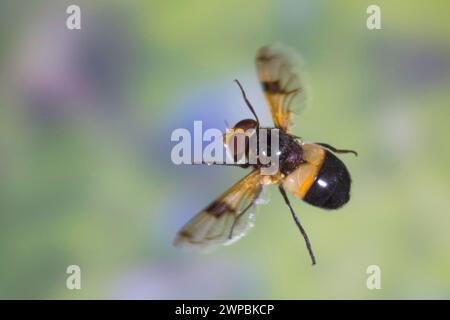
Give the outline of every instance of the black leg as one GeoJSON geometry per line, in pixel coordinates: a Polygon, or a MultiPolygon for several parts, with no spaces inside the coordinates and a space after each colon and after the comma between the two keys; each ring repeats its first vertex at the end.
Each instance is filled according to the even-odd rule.
{"type": "Polygon", "coordinates": [[[228,238],[229,239],[231,240],[233,236],[233,232],[236,225],[239,220],[246,212],[254,203],[254,201],[253,201],[240,213],[236,217],[230,230],[230,232],[228,238]]]}
{"type": "Polygon", "coordinates": [[[255,202],[259,197],[262,191],[262,188],[260,188],[260,189],[254,197],[254,199],[246,206],[242,212],[238,214],[235,219],[231,228],[228,238],[231,240],[232,238],[234,229],[237,223],[242,216],[255,204],[255,202]]]}
{"type": "Polygon", "coordinates": [[[315,265],[316,263],[315,257],[312,249],[311,244],[307,235],[306,232],[302,226],[298,217],[294,211],[292,207],[285,191],[283,187],[280,184],[279,188],[280,192],[282,195],[284,199],[290,210],[294,220],[304,239],[312,261],[312,265],[315,265]]]}
{"type": "Polygon", "coordinates": [[[203,161],[198,163],[194,162],[190,164],[193,165],[204,165],[211,166],[209,165],[226,166],[230,166],[243,168],[247,168],[251,165],[247,164],[229,163],[224,162],[224,163],[211,162],[207,162],[203,161]]]}
{"type": "Polygon", "coordinates": [[[320,145],[334,152],[339,154],[352,153],[356,156],[358,156],[358,154],[357,152],[353,150],[341,149],[337,149],[330,145],[325,143],[316,143],[314,144],[320,145]]]}
{"type": "Polygon", "coordinates": [[[237,79],[233,80],[237,83],[241,91],[243,97],[246,103],[246,104],[254,116],[257,122],[259,128],[259,120],[253,107],[248,99],[244,90],[242,86],[238,80],[237,79]]]}

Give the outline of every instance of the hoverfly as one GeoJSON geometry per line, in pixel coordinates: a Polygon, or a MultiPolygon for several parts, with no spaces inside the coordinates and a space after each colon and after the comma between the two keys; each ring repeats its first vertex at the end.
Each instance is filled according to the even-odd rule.
{"type": "MultiPolygon", "coordinates": [[[[230,244],[244,235],[252,225],[253,216],[252,209],[259,198],[264,185],[274,184],[278,186],[280,192],[291,213],[298,228],[305,241],[313,265],[317,263],[308,237],[288,198],[286,191],[314,206],[330,210],[340,208],[349,201],[351,181],[350,175],[345,165],[332,153],[357,153],[352,150],[341,150],[324,143],[307,143],[290,133],[291,116],[301,108],[305,100],[305,89],[296,69],[299,58],[292,49],[278,45],[263,46],[257,53],[256,58],[257,74],[272,115],[275,128],[279,129],[279,167],[277,173],[269,177],[261,174],[262,164],[234,164],[243,168],[252,167],[252,171],[190,220],[178,233],[173,244],[180,247],[207,248],[221,244],[230,244]]],[[[261,129],[258,117],[239,81],[235,80],[240,88],[244,101],[255,119],[242,119],[230,131],[254,129],[257,131],[261,129]]],[[[225,143],[231,138],[229,134],[224,134],[225,143]]]]}

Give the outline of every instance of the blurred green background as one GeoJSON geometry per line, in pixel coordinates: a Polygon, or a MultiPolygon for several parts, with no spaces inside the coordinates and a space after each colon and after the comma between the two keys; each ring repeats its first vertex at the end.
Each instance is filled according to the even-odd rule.
{"type": "Polygon", "coordinates": [[[450,150],[448,145],[450,108],[450,4],[446,1],[294,1],[76,1],[82,11],[82,31],[70,31],[65,28],[67,1],[1,1],[0,13],[0,298],[135,299],[199,298],[330,299],[450,298],[450,150]],[[242,241],[208,255],[181,252],[170,245],[177,230],[194,214],[246,173],[234,168],[174,166],[170,159],[170,132],[179,127],[191,129],[195,120],[203,120],[206,127],[224,128],[224,119],[231,123],[249,116],[233,79],[240,79],[263,121],[270,126],[270,116],[257,81],[253,58],[260,45],[281,41],[302,53],[312,93],[306,110],[295,121],[294,133],[310,140],[358,150],[360,157],[342,156],[353,177],[352,200],[338,212],[326,212],[291,198],[313,243],[319,265],[312,268],[304,244],[276,188],[269,190],[270,203],[257,209],[256,225],[242,241]],[[74,263],[82,267],[81,290],[66,290],[66,267],[74,263]],[[366,29],[366,9],[371,3],[381,6],[382,30],[366,29]],[[374,264],[381,267],[381,290],[366,289],[367,267],[374,264]]]}

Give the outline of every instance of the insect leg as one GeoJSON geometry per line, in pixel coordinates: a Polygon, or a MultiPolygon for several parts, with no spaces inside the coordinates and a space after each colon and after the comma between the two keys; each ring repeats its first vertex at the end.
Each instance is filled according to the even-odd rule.
{"type": "Polygon", "coordinates": [[[250,207],[255,204],[255,202],[258,198],[260,195],[262,191],[262,189],[260,189],[257,194],[251,202],[247,205],[242,212],[238,214],[238,215],[235,219],[229,233],[228,239],[232,239],[234,229],[237,224],[237,223],[242,216],[248,211],[250,207]]]}
{"type": "Polygon", "coordinates": [[[242,86],[238,80],[237,79],[233,80],[237,83],[241,91],[243,97],[246,103],[246,104],[254,116],[257,122],[258,128],[259,126],[259,120],[257,115],[253,107],[248,99],[244,90],[242,86]]]}
{"type": "Polygon", "coordinates": [[[235,219],[231,228],[230,231],[228,238],[229,239],[231,240],[233,236],[233,232],[236,225],[239,220],[253,204],[254,202],[253,200],[242,212],[238,214],[238,215],[235,219]]]}
{"type": "Polygon", "coordinates": [[[358,156],[358,154],[357,152],[353,150],[341,149],[337,149],[330,145],[325,143],[314,143],[316,144],[324,147],[334,152],[339,154],[352,153],[356,156],[358,156]]]}
{"type": "Polygon", "coordinates": [[[306,245],[310,255],[312,261],[312,265],[315,265],[316,263],[315,257],[312,249],[311,244],[307,235],[306,232],[302,226],[298,217],[294,211],[292,207],[285,191],[283,187],[280,184],[279,188],[280,192],[282,195],[286,204],[287,204],[290,210],[294,220],[300,232],[304,238],[306,245]]]}
{"type": "Polygon", "coordinates": [[[208,162],[203,161],[201,162],[192,162],[191,165],[204,165],[211,166],[209,165],[227,166],[231,166],[245,168],[247,168],[251,165],[247,164],[229,163],[224,162],[226,163],[208,162]]]}

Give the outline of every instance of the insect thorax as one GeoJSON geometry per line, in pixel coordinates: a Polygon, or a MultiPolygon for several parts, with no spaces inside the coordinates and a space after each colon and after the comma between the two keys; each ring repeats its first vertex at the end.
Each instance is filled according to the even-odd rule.
{"type": "MultiPolygon", "coordinates": [[[[297,140],[297,139],[281,130],[278,131],[279,140],[278,144],[279,164],[279,170],[282,174],[286,176],[297,168],[300,164],[304,162],[302,158],[303,152],[301,145],[297,140]]],[[[271,136],[272,128],[265,128],[267,133],[267,150],[268,154],[272,154],[271,136]]],[[[260,167],[265,165],[260,163],[255,167],[260,167]]]]}
{"type": "Polygon", "coordinates": [[[302,158],[303,152],[302,148],[300,144],[296,139],[290,135],[280,131],[280,144],[279,142],[280,154],[279,162],[280,164],[280,170],[284,175],[288,175],[297,168],[300,164],[304,162],[302,158]]]}

